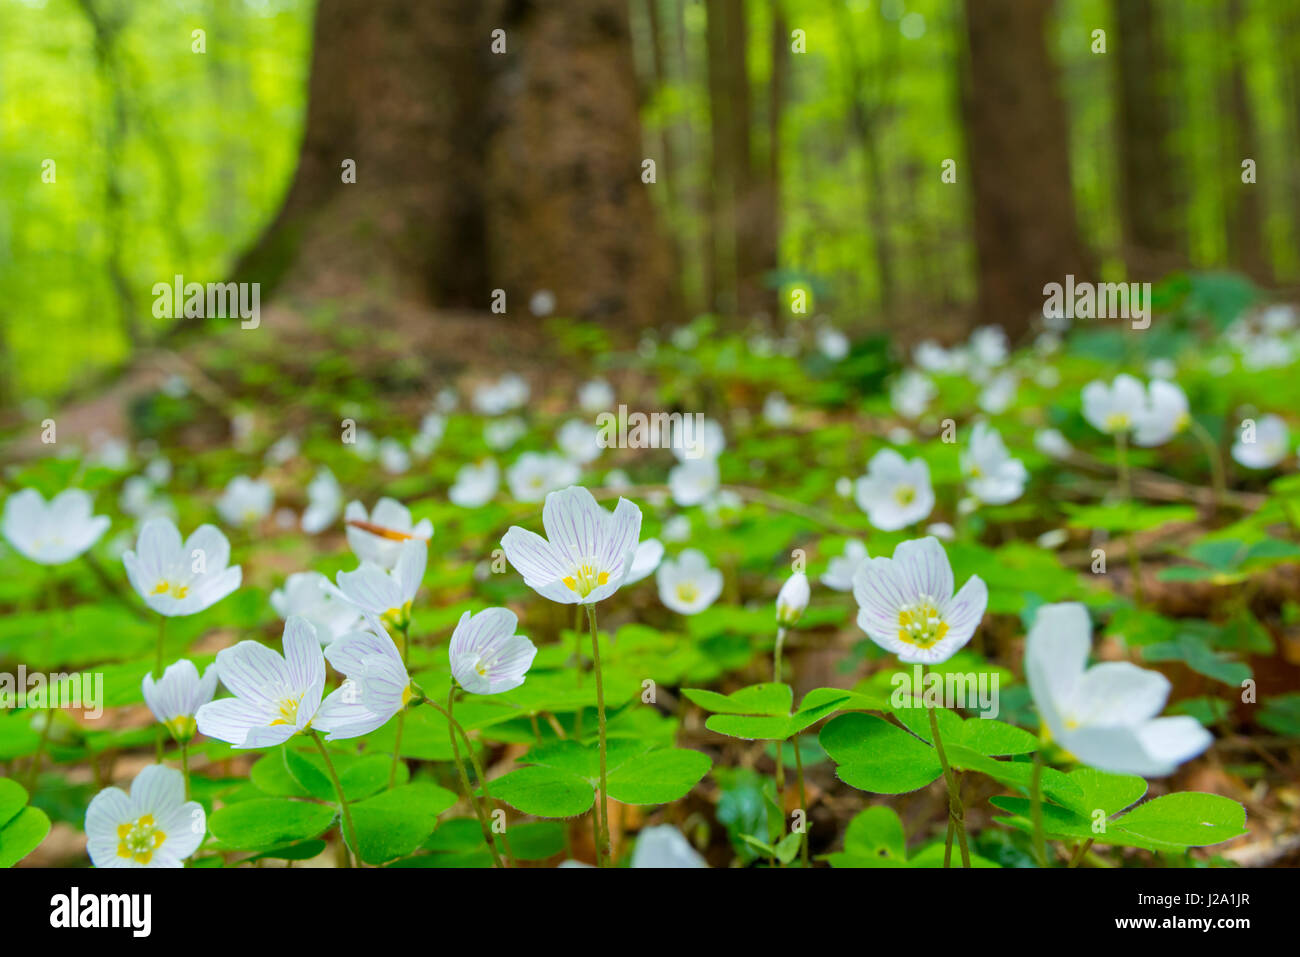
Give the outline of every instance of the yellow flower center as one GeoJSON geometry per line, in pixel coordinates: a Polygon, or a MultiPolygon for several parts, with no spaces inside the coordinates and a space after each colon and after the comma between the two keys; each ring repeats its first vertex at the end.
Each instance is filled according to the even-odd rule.
{"type": "Polygon", "coordinates": [[[914,500],[916,496],[916,491],[911,485],[899,485],[894,492],[895,499],[899,505],[906,506],[911,504],[914,500]]]}
{"type": "Polygon", "coordinates": [[[925,597],[915,603],[899,610],[899,641],[924,649],[930,648],[942,640],[948,630],[948,625],[943,621],[933,600],[925,597]]]}
{"type": "Polygon", "coordinates": [[[572,574],[562,579],[565,586],[582,597],[587,597],[594,589],[607,583],[609,579],[609,573],[598,569],[593,562],[585,562],[575,567],[572,574]]]}
{"type": "Polygon", "coordinates": [[[281,699],[278,703],[278,717],[270,722],[270,726],[283,725],[296,725],[300,701],[302,696],[296,698],[288,697],[281,699]]]}
{"type": "Polygon", "coordinates": [[[382,621],[390,627],[397,630],[404,630],[409,626],[412,603],[408,601],[399,608],[390,608],[381,615],[382,621]]]}
{"type": "Polygon", "coordinates": [[[186,597],[188,593],[188,586],[184,584],[176,584],[161,580],[155,586],[152,593],[156,595],[165,594],[169,594],[176,599],[182,599],[186,597]]]}
{"type": "Polygon", "coordinates": [[[683,604],[692,604],[698,599],[699,593],[698,589],[693,583],[681,583],[676,586],[675,592],[678,598],[683,604]]]}
{"type": "Polygon", "coordinates": [[[151,814],[146,814],[133,821],[119,825],[117,832],[119,838],[118,857],[126,859],[132,859],[141,864],[148,864],[155,850],[163,845],[167,836],[155,823],[151,814]]]}
{"type": "Polygon", "coordinates": [[[1108,414],[1105,420],[1106,429],[1110,432],[1115,432],[1127,429],[1130,423],[1130,417],[1127,413],[1117,412],[1108,414]]]}
{"type": "Polygon", "coordinates": [[[174,739],[180,742],[187,742],[193,738],[196,732],[196,721],[193,716],[183,715],[170,719],[164,723],[174,739]]]}

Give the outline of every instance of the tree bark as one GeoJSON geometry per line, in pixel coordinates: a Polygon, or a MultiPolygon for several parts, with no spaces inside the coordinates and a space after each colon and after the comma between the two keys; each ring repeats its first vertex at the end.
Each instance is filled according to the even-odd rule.
{"type": "Polygon", "coordinates": [[[1259,132],[1245,77],[1245,52],[1242,34],[1244,11],[1242,0],[1230,0],[1226,7],[1223,25],[1231,54],[1222,92],[1225,118],[1231,132],[1227,139],[1225,182],[1229,263],[1258,281],[1268,283],[1273,278],[1265,243],[1264,210],[1260,190],[1264,188],[1259,181],[1250,184],[1242,181],[1242,160],[1253,159],[1258,165],[1261,160],[1259,132]]]}
{"type": "Polygon", "coordinates": [[[509,314],[521,313],[530,294],[546,288],[563,314],[641,324],[661,320],[673,301],[667,251],[642,181],[638,104],[626,8],[622,0],[488,0],[320,0],[315,25],[307,120],[297,171],[277,218],[236,268],[237,278],[321,297],[375,290],[439,306],[487,309],[495,289],[505,289],[509,314]],[[493,53],[493,30],[505,30],[505,53],[493,53]],[[355,183],[344,182],[343,162],[356,161],[355,183]]]}
{"type": "Polygon", "coordinates": [[[1046,20],[1050,5],[1044,0],[965,0],[968,41],[968,70],[964,79],[963,100],[978,268],[980,320],[1001,324],[1012,337],[1022,336],[1043,307],[1045,283],[1064,281],[1066,275],[1092,276],[1091,260],[1079,236],[1070,177],[1067,124],[1056,70],[1046,46],[1046,20]]]}
{"type": "Polygon", "coordinates": [[[1117,40],[1115,54],[1119,120],[1121,200],[1124,237],[1124,255],[1132,280],[1152,280],[1186,264],[1185,199],[1182,186],[1185,180],[1172,145],[1173,121],[1168,85],[1171,71],[1154,0],[1114,0],[1117,40]]]}

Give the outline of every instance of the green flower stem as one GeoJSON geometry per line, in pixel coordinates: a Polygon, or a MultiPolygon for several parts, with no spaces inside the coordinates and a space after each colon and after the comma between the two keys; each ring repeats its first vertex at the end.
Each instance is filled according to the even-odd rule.
{"type": "Polygon", "coordinates": [[[1213,508],[1217,512],[1222,505],[1225,498],[1226,490],[1225,468],[1220,447],[1205,427],[1195,418],[1191,418],[1189,429],[1200,443],[1205,451],[1211,471],[1213,494],[1213,508]]]}
{"type": "MultiPolygon", "coordinates": [[[[453,716],[454,700],[456,687],[454,680],[449,689],[447,709],[440,709],[448,719],[449,735],[454,759],[467,800],[473,809],[479,821],[482,834],[493,857],[494,867],[500,868],[504,866],[496,847],[485,813],[479,803],[475,799],[457,741],[457,733],[458,725],[453,716]]],[[[480,781],[484,783],[486,795],[486,783],[480,776],[480,781]]],[[[470,744],[466,738],[467,747],[470,744]]]]}
{"type": "MultiPolygon", "coordinates": [[[[928,707],[929,721],[933,740],[948,790],[950,823],[957,837],[964,869],[970,867],[970,857],[964,821],[964,809],[960,795],[959,783],[947,760],[940,733],[935,708],[928,707]]],[[[927,666],[922,674],[929,671],[927,666]]]]}
{"type": "Polygon", "coordinates": [[[598,866],[608,866],[612,852],[610,837],[607,787],[606,739],[606,719],[604,698],[602,669],[599,651],[597,621],[593,604],[587,604],[587,613],[590,625],[593,651],[593,665],[596,681],[599,745],[600,807],[600,840],[597,846],[598,866]]]}
{"type": "Polygon", "coordinates": [[[803,868],[808,868],[810,864],[810,854],[809,845],[811,821],[807,802],[803,767],[797,734],[791,741],[794,748],[800,808],[804,814],[804,830],[801,843],[801,860],[803,868]]]}
{"type": "Polygon", "coordinates": [[[51,706],[44,709],[45,719],[39,736],[37,749],[31,763],[29,773],[27,790],[29,795],[34,794],[38,780],[42,761],[46,748],[49,734],[54,718],[54,710],[51,706]]]}
{"type": "Polygon", "coordinates": [[[358,847],[355,828],[351,813],[350,807],[346,799],[342,786],[327,750],[319,734],[315,729],[311,729],[309,733],[321,754],[327,771],[332,782],[339,800],[342,816],[347,831],[344,842],[350,854],[344,858],[348,867],[352,866],[352,858],[356,856],[358,847]]]}
{"type": "MultiPolygon", "coordinates": [[[[483,803],[485,808],[493,806],[493,800],[490,793],[488,779],[485,771],[464,728],[459,723],[452,721],[463,739],[478,781],[483,791],[483,803]]],[[[513,857],[507,833],[503,828],[501,836],[505,859],[505,867],[514,867],[513,857]]]]}
{"type": "MultiPolygon", "coordinates": [[[[574,650],[575,670],[577,687],[581,688],[583,684],[583,669],[581,645],[582,641],[582,605],[578,603],[575,607],[574,634],[574,650]]],[[[583,707],[579,706],[575,712],[574,735],[576,739],[581,740],[582,736],[583,716],[583,707]]]]}
{"type": "Polygon", "coordinates": [[[164,668],[164,652],[165,630],[167,620],[166,616],[160,615],[156,651],[156,658],[154,672],[153,676],[155,681],[159,681],[162,676],[164,668]]]}
{"type": "Polygon", "coordinates": [[[1032,816],[1034,847],[1035,856],[1039,866],[1045,868],[1050,866],[1046,850],[1043,822],[1041,778],[1043,767],[1041,748],[1035,752],[1034,758],[1031,785],[1032,816]]]}
{"type": "Polygon", "coordinates": [[[953,845],[954,833],[953,819],[949,816],[946,832],[945,843],[944,864],[944,868],[950,868],[953,845]]]}
{"type": "Polygon", "coordinates": [[[1078,846],[1069,863],[1069,868],[1075,868],[1087,857],[1094,842],[1094,838],[1089,838],[1084,842],[1078,846]]]}
{"type": "MultiPolygon", "coordinates": [[[[1115,432],[1115,438],[1119,491],[1124,501],[1131,501],[1132,494],[1127,452],[1128,443],[1126,431],[1120,430],[1115,432]]],[[[1142,603],[1142,594],[1140,557],[1132,529],[1127,529],[1126,540],[1134,604],[1139,607],[1142,603]]]]}
{"type": "Polygon", "coordinates": [[[786,629],[779,626],[775,646],[773,664],[773,679],[774,683],[780,683],[781,679],[782,652],[786,634],[786,629]]]}
{"type": "Polygon", "coordinates": [[[184,781],[184,788],[185,798],[188,802],[191,793],[188,742],[182,741],[180,746],[182,770],[184,781]]]}

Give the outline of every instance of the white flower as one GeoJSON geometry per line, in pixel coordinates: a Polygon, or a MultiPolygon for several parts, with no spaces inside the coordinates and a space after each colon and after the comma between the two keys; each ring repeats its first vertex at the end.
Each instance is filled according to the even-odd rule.
{"type": "Polygon", "coordinates": [[[668,483],[673,500],[678,506],[685,507],[702,503],[718,489],[720,476],[716,460],[711,458],[702,458],[684,461],[673,467],[669,472],[668,483]]]}
{"type": "Polygon", "coordinates": [[[381,727],[406,706],[414,695],[406,668],[392,638],[369,630],[356,630],[339,638],[325,647],[324,656],[337,671],[347,677],[341,686],[324,699],[313,720],[314,726],[327,731],[326,740],[348,739],[362,736],[381,727]]]}
{"type": "Polygon", "coordinates": [[[316,534],[331,526],[338,516],[342,506],[342,490],[336,478],[328,468],[322,468],[307,486],[308,506],[304,511],[301,520],[302,530],[309,534],[316,534]]]}
{"type": "Polygon", "coordinates": [[[107,516],[93,516],[93,501],[85,491],[74,489],[63,490],[47,503],[37,490],[28,487],[6,498],[1,528],[5,537],[16,550],[28,559],[43,565],[59,565],[79,557],[96,543],[111,524],[107,516]]]}
{"type": "Polygon", "coordinates": [[[229,566],[230,545],[223,533],[212,524],[201,525],[183,543],[177,526],[167,518],[155,518],[146,522],[139,533],[136,550],[126,552],[122,558],[131,585],[153,610],[167,617],[187,616],[201,612],[238,589],[242,581],[241,566],[229,566]]]}
{"type": "Polygon", "coordinates": [[[370,562],[388,570],[395,566],[405,541],[416,540],[427,543],[435,533],[431,521],[427,518],[413,524],[410,509],[393,499],[384,496],[375,505],[373,513],[368,513],[360,501],[349,502],[344,514],[348,544],[362,562],[370,562]]]}
{"type": "Polygon", "coordinates": [[[429,412],[422,419],[419,431],[410,444],[412,454],[421,459],[427,458],[439,445],[445,432],[446,420],[444,416],[437,412],[429,412]]]}
{"type": "Polygon", "coordinates": [[[311,624],[295,615],[286,622],[283,634],[284,657],[259,642],[246,640],[217,653],[216,667],[221,682],[235,697],[215,700],[200,707],[196,717],[198,730],[206,736],[228,742],[236,748],[260,748],[278,745],[311,727],[322,699],[326,675],[321,645],[311,624]]]}
{"type": "Polygon", "coordinates": [[[664,555],[664,546],[658,539],[650,538],[639,543],[633,557],[630,571],[624,581],[624,585],[631,585],[644,579],[657,570],[664,555]]]}
{"type": "Polygon", "coordinates": [[[220,498],[216,501],[216,509],[224,520],[233,525],[252,525],[261,521],[270,513],[274,500],[273,490],[267,482],[241,475],[231,479],[220,498]]]}
{"type": "Polygon", "coordinates": [[[621,469],[613,469],[606,474],[605,485],[608,490],[621,492],[631,487],[631,482],[625,471],[621,469]]]}
{"type": "Polygon", "coordinates": [[[381,467],[388,473],[394,475],[402,474],[409,470],[411,463],[410,455],[405,447],[397,439],[386,437],[380,441],[378,448],[378,457],[381,467]]]}
{"type": "Polygon", "coordinates": [[[1035,448],[1041,453],[1053,458],[1060,459],[1069,457],[1073,452],[1073,448],[1060,431],[1053,428],[1045,428],[1037,431],[1034,437],[1035,448]]]}
{"type": "Polygon", "coordinates": [[[299,442],[293,435],[289,434],[282,437],[270,446],[264,456],[264,462],[268,465],[275,466],[282,465],[294,458],[299,453],[299,442]]]}
{"type": "Polygon", "coordinates": [[[843,553],[830,559],[827,570],[821,577],[820,581],[826,586],[838,591],[850,591],[853,586],[853,577],[856,570],[869,556],[866,545],[859,540],[851,539],[845,542],[843,553]]]}
{"type": "Polygon", "coordinates": [[[168,517],[174,519],[175,509],[165,496],[156,495],[154,486],[148,477],[141,475],[127,477],[124,482],[118,503],[123,512],[139,520],[145,520],[156,517],[168,517]]]}
{"type": "Polygon", "coordinates": [[[948,350],[932,340],[924,340],[913,349],[913,361],[923,371],[934,373],[959,373],[965,368],[966,358],[959,350],[948,350]]]}
{"type": "Polygon", "coordinates": [[[589,463],[598,458],[602,450],[599,439],[599,432],[595,427],[581,420],[575,419],[566,422],[557,433],[557,444],[564,456],[579,464],[589,463]]]}
{"type": "Polygon", "coordinates": [[[312,624],[321,642],[327,644],[354,629],[361,620],[361,614],[354,605],[340,599],[328,589],[330,580],[319,572],[308,571],[290,574],[282,589],[275,589],[270,596],[270,603],[280,618],[286,620],[292,616],[300,616],[312,624]]]}
{"type": "Polygon", "coordinates": [[[836,362],[842,360],[848,353],[850,349],[850,343],[848,337],[832,326],[824,325],[816,332],[816,342],[818,350],[827,358],[836,362]]]}
{"type": "Polygon", "coordinates": [[[806,574],[798,572],[790,576],[779,591],[776,602],[776,621],[782,627],[793,627],[801,617],[810,600],[810,585],[806,574]]]}
{"type": "Polygon", "coordinates": [[[90,458],[93,463],[115,471],[124,471],[130,464],[130,451],[126,442],[102,431],[97,431],[91,438],[92,450],[90,458]]]}
{"type": "Polygon", "coordinates": [[[847,476],[841,476],[836,480],[835,487],[836,494],[842,498],[849,498],[853,493],[854,484],[851,478],[847,476]]]}
{"type": "Polygon", "coordinates": [[[1284,421],[1276,415],[1266,414],[1253,424],[1253,431],[1243,422],[1242,437],[1232,446],[1231,455],[1238,464],[1250,469],[1269,469],[1277,465],[1287,456],[1289,448],[1289,431],[1284,421]]]}
{"type": "Polygon", "coordinates": [[[593,379],[583,384],[578,393],[578,404],[582,411],[589,413],[597,413],[611,409],[615,401],[615,394],[611,385],[603,379],[593,379]]]}
{"type": "Polygon", "coordinates": [[[480,507],[490,501],[497,492],[500,478],[497,463],[491,459],[487,459],[477,464],[466,464],[458,470],[455,482],[448,491],[448,498],[455,505],[465,508],[475,508],[480,507]]]}
{"type": "Polygon", "coordinates": [[[401,543],[396,563],[391,571],[369,561],[362,561],[358,569],[350,572],[339,572],[336,576],[337,587],[326,585],[327,589],[353,605],[368,617],[398,630],[403,630],[409,626],[412,604],[422,582],[427,562],[427,546],[421,539],[411,539],[401,543]]]}
{"type": "Polygon", "coordinates": [[[678,514],[671,517],[662,525],[661,536],[664,541],[678,543],[688,541],[693,533],[690,519],[685,515],[678,514]]]}
{"type": "Polygon", "coordinates": [[[1038,712],[1059,745],[1080,761],[1104,771],[1154,777],[1170,774],[1179,764],[1203,752],[1212,742],[1212,736],[1191,716],[1158,718],[1171,688],[1165,676],[1127,662],[1104,662],[1085,670],[1091,642],[1091,625],[1085,606],[1074,602],[1040,606],[1025,648],[1025,671],[1038,712]]]}
{"type": "Polygon", "coordinates": [[[892,558],[871,558],[858,569],[854,583],[854,596],[860,608],[857,624],[877,645],[896,654],[902,663],[939,663],[947,660],[968,642],[982,619],[987,603],[987,586],[978,576],[972,576],[955,596],[952,568],[941,544],[933,537],[899,543],[892,558]]]}
{"type": "Polygon", "coordinates": [[[552,453],[524,452],[507,470],[506,479],[515,500],[522,502],[542,501],[549,493],[572,484],[581,474],[577,465],[559,454],[552,453]]]}
{"type": "Polygon", "coordinates": [[[905,370],[895,381],[890,393],[892,406],[899,415],[909,419],[915,419],[922,415],[937,393],[935,386],[927,376],[914,370],[905,370]]]}
{"type": "Polygon", "coordinates": [[[708,868],[705,860],[690,844],[678,829],[669,823],[645,828],[638,835],[630,866],[634,868],[708,868]]]}
{"type": "Polygon", "coordinates": [[[725,433],[721,425],[715,420],[688,414],[682,416],[680,423],[674,426],[670,438],[671,450],[679,462],[706,460],[716,460],[726,447],[725,433]]]}
{"type": "Polygon", "coordinates": [[[1147,404],[1135,422],[1134,443],[1140,446],[1149,447],[1163,444],[1187,427],[1190,421],[1188,400],[1183,390],[1174,383],[1157,380],[1151,382],[1147,391],[1147,404]]]}
{"type": "Polygon", "coordinates": [[[693,549],[687,549],[675,560],[666,560],[659,566],[656,577],[660,600],[668,609],[683,615],[693,615],[706,609],[714,603],[721,594],[723,586],[723,575],[720,571],[711,567],[705,554],[693,549]]]}
{"type": "Polygon", "coordinates": [[[512,526],[501,540],[507,559],[523,576],[526,584],[543,596],[559,603],[592,604],[610,596],[622,585],[631,568],[640,533],[641,511],[633,502],[620,498],[612,514],[601,508],[589,491],[576,485],[547,495],[543,512],[543,524],[547,534],[546,539],[517,526],[512,526]]]}
{"type": "Polygon", "coordinates": [[[926,526],[926,534],[944,541],[951,541],[955,539],[956,533],[952,525],[945,522],[935,522],[926,526]]]}
{"type": "Polygon", "coordinates": [[[146,674],[142,681],[143,698],[156,719],[165,726],[178,742],[187,742],[193,738],[196,731],[194,716],[200,707],[212,700],[217,688],[218,677],[215,665],[210,665],[201,677],[193,661],[182,659],[168,666],[156,683],[152,673],[146,674]]]}
{"type": "Polygon", "coordinates": [[[169,460],[161,455],[149,461],[144,472],[146,478],[155,485],[160,486],[169,483],[172,473],[172,466],[169,460]]]}
{"type": "Polygon", "coordinates": [[[530,312],[534,315],[540,317],[548,316],[554,311],[556,304],[556,298],[553,292],[544,289],[536,291],[530,298],[529,303],[530,312]]]}
{"type": "Polygon", "coordinates": [[[354,453],[364,461],[372,461],[378,453],[378,441],[371,431],[364,429],[359,429],[355,434],[352,445],[354,453]]]}
{"type": "Polygon", "coordinates": [[[507,373],[495,382],[482,384],[474,391],[473,404],[478,412],[485,415],[496,416],[520,407],[528,401],[530,390],[526,381],[519,374],[507,373]]]}
{"type": "Polygon", "coordinates": [[[793,410],[787,399],[781,393],[770,393],[765,400],[762,412],[762,417],[768,425],[779,428],[789,426],[793,421],[793,410]]]}
{"type": "Polygon", "coordinates": [[[1126,433],[1133,429],[1146,410],[1146,394],[1141,382],[1130,374],[1119,374],[1109,386],[1099,380],[1091,382],[1082,389],[1083,413],[1086,420],[1100,431],[1107,434],[1126,433]]]}
{"type": "Polygon", "coordinates": [[[884,531],[895,531],[923,520],[929,516],[935,501],[928,468],[924,460],[918,458],[908,462],[897,452],[891,449],[878,451],[869,462],[867,474],[858,479],[855,486],[855,495],[858,506],[866,513],[873,526],[884,531]]]}
{"type": "Polygon", "coordinates": [[[484,425],[484,442],[492,449],[497,452],[508,450],[526,433],[527,428],[522,419],[516,416],[511,416],[506,418],[490,421],[484,425]]]}
{"type": "Polygon", "coordinates": [[[538,651],[528,638],[514,634],[518,624],[516,614],[504,608],[490,608],[473,615],[467,611],[461,617],[450,640],[449,656],[453,677],[466,691],[481,695],[502,693],[520,686],[538,651]]]}
{"type": "Polygon", "coordinates": [[[1010,503],[1021,496],[1029,474],[1022,462],[1009,456],[1000,434],[982,421],[974,425],[969,446],[961,455],[961,464],[969,492],[985,504],[1000,505],[1010,503]]]}
{"type": "Polygon", "coordinates": [[[434,401],[434,410],[445,415],[455,410],[458,406],[459,398],[455,388],[451,387],[445,387],[436,394],[434,401]]]}
{"type": "Polygon", "coordinates": [[[94,866],[101,868],[181,868],[183,861],[197,850],[206,832],[206,816],[199,802],[185,800],[184,778],[180,771],[160,765],[150,765],[142,770],[132,782],[130,795],[117,787],[106,788],[94,796],[87,809],[84,828],[87,836],[87,852],[94,866]]]}
{"type": "Polygon", "coordinates": [[[982,410],[991,415],[997,415],[1009,408],[1015,399],[1018,387],[1018,381],[1015,375],[1009,372],[1003,372],[994,376],[983,389],[978,397],[978,404],[982,410]]]}
{"type": "Polygon", "coordinates": [[[1006,360],[1008,348],[1005,332],[999,326],[982,326],[973,331],[968,342],[968,348],[977,367],[981,366],[987,368],[999,365],[1006,360]]]}

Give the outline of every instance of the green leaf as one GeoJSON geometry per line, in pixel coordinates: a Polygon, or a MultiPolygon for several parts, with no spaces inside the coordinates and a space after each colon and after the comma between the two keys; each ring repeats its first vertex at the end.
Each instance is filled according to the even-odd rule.
{"type": "MultiPolygon", "coordinates": [[[[535,821],[513,824],[509,827],[508,832],[511,853],[514,859],[530,861],[545,860],[564,851],[564,825],[556,821],[535,821]]],[[[477,845],[483,846],[482,836],[478,835],[477,845]]]]}
{"type": "Polygon", "coordinates": [[[682,797],[694,787],[712,767],[712,760],[701,752],[688,749],[663,749],[651,751],[608,772],[609,796],[623,803],[638,805],[669,803],[682,797]]]}
{"type": "Polygon", "coordinates": [[[276,798],[259,798],[226,806],[214,811],[208,818],[208,825],[214,837],[228,848],[239,850],[259,850],[297,842],[318,836],[329,827],[335,816],[334,808],[319,804],[276,798]]]}
{"type": "Polygon", "coordinates": [[[533,765],[512,771],[492,781],[490,786],[493,797],[502,800],[522,813],[551,818],[572,817],[586,812],[592,805],[595,796],[594,789],[586,780],[573,774],[550,767],[533,765]]]}
{"type": "Polygon", "coordinates": [[[352,806],[351,812],[356,831],[356,851],[362,861],[372,864],[379,864],[413,853],[436,828],[438,816],[456,803],[458,797],[449,790],[427,782],[417,782],[398,787],[352,806]]]}
{"type": "Polygon", "coordinates": [[[325,841],[318,839],[311,839],[265,851],[244,859],[244,863],[261,859],[271,859],[295,861],[310,860],[320,855],[326,849],[327,845],[325,841]]]}
{"type": "Polygon", "coordinates": [[[822,729],[818,740],[837,765],[837,775],[846,783],[856,788],[875,793],[898,794],[916,790],[934,781],[942,772],[936,753],[930,746],[913,735],[873,715],[853,712],[837,716],[822,729]]]}
{"type": "Polygon", "coordinates": [[[11,818],[0,831],[0,868],[8,868],[15,865],[39,846],[51,829],[51,822],[45,812],[38,808],[27,806],[11,818]]]}
{"type": "Polygon", "coordinates": [[[845,837],[845,851],[852,854],[892,858],[902,861],[906,859],[906,841],[904,828],[898,814],[891,808],[884,806],[868,807],[857,814],[849,823],[845,837]]]}
{"type": "Polygon", "coordinates": [[[0,828],[2,828],[10,821],[26,806],[28,798],[26,790],[16,782],[8,778],[0,778],[0,828]]]}
{"type": "Polygon", "coordinates": [[[720,714],[789,716],[793,702],[793,690],[788,684],[764,683],[743,688],[729,695],[725,695],[703,689],[683,689],[683,694],[691,701],[705,710],[720,714]]]}
{"type": "Polygon", "coordinates": [[[1140,805],[1116,822],[1124,831],[1157,842],[1190,846],[1204,846],[1219,843],[1245,834],[1245,808],[1237,802],[1219,795],[1199,792],[1178,792],[1153,799],[1140,805]]]}

